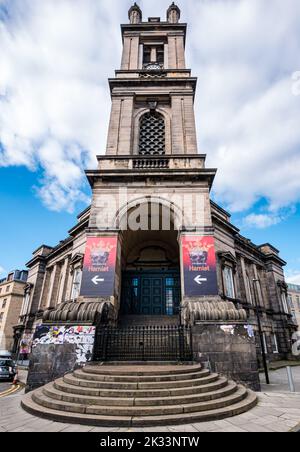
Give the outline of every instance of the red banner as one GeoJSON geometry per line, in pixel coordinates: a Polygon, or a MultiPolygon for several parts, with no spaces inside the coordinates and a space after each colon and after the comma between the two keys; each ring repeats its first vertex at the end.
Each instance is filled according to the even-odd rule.
{"type": "Polygon", "coordinates": [[[84,262],[80,296],[93,297],[112,296],[114,292],[115,271],[117,251],[117,245],[118,239],[116,235],[112,237],[89,237],[87,240],[84,262]]]}
{"type": "Polygon", "coordinates": [[[184,272],[184,291],[186,296],[194,296],[217,295],[218,291],[216,268],[216,260],[214,240],[214,236],[184,236],[181,241],[184,272]]]}

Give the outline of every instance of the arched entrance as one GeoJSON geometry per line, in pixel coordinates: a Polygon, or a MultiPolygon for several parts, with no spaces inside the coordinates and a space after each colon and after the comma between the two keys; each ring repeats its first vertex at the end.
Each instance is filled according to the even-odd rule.
{"type": "Polygon", "coordinates": [[[123,236],[122,245],[122,285],[120,307],[120,316],[178,316],[181,298],[180,271],[180,266],[178,238],[178,232],[174,225],[174,215],[168,206],[158,202],[148,201],[131,208],[127,211],[126,228],[123,220],[122,231],[123,236]]]}
{"type": "Polygon", "coordinates": [[[120,233],[120,252],[117,257],[118,266],[117,283],[121,282],[121,292],[118,306],[119,320],[118,325],[109,325],[97,330],[97,342],[94,355],[94,361],[192,361],[192,347],[191,328],[180,323],[181,288],[180,280],[180,259],[177,224],[179,224],[180,212],[175,210],[175,206],[163,199],[150,197],[136,200],[123,207],[115,218],[115,227],[120,233]]]}

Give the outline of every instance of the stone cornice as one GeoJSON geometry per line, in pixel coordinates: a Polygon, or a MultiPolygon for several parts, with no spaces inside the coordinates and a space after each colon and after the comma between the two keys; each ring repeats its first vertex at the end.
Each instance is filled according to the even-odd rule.
{"type": "Polygon", "coordinates": [[[182,181],[205,180],[208,182],[210,188],[211,188],[217,171],[216,169],[202,169],[197,170],[193,169],[145,169],[147,170],[139,169],[124,170],[122,169],[100,170],[88,170],[85,172],[91,186],[93,188],[96,179],[106,179],[108,178],[112,181],[118,181],[124,179],[131,181],[143,180],[146,178],[158,178],[161,180],[170,180],[175,179],[177,182],[179,176],[182,181]]]}

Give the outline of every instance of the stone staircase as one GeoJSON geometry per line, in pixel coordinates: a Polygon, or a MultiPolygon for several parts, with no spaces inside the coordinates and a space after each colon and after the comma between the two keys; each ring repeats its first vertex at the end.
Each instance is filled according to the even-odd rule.
{"type": "Polygon", "coordinates": [[[171,363],[148,364],[135,363],[123,365],[112,364],[91,364],[26,395],[22,401],[23,408],[28,412],[37,416],[61,422],[98,426],[134,427],[175,425],[206,421],[212,421],[222,419],[243,413],[254,407],[258,401],[255,393],[236,383],[202,368],[199,364],[177,364],[171,363]]]}

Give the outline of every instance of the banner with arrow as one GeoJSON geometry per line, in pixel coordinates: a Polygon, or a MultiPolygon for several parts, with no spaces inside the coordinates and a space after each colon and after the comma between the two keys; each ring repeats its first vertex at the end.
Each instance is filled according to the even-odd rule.
{"type": "Polygon", "coordinates": [[[194,236],[184,236],[181,241],[184,272],[184,292],[186,296],[195,296],[218,295],[218,290],[216,266],[216,259],[214,237],[212,236],[194,236]]]}
{"type": "Polygon", "coordinates": [[[81,288],[80,295],[87,297],[103,297],[112,296],[114,293],[115,269],[116,265],[117,247],[117,236],[111,237],[89,237],[87,241],[83,269],[82,283],[81,288]]]}

